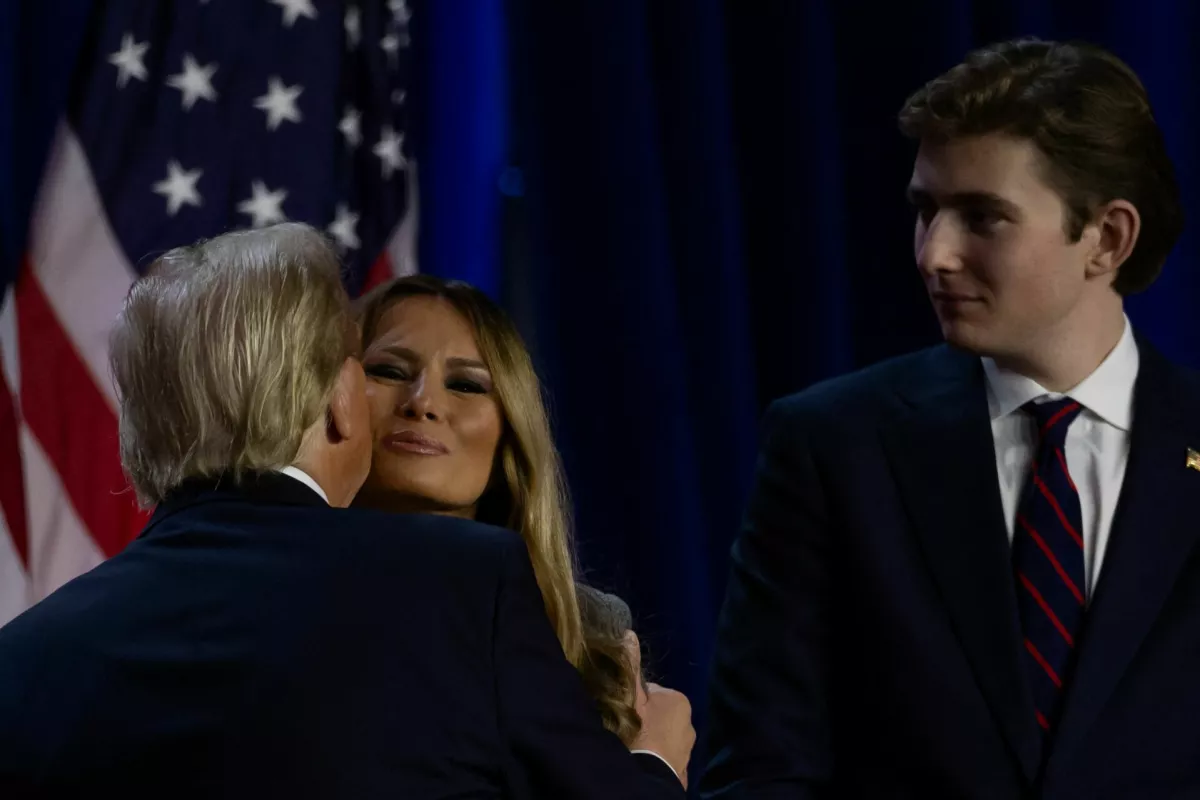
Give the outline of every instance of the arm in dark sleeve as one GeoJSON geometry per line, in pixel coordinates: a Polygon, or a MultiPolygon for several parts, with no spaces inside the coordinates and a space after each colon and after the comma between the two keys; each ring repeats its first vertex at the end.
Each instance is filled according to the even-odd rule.
{"type": "Polygon", "coordinates": [[[784,798],[802,800],[827,796],[832,770],[831,719],[832,562],[824,497],[806,433],[793,411],[777,402],[768,412],[755,484],[740,537],[732,547],[730,580],[719,620],[710,690],[710,729],[706,751],[709,760],[700,785],[702,797],[716,800],[784,798]]]}
{"type": "Polygon", "coordinates": [[[544,604],[523,542],[514,538],[505,555],[504,575],[498,599],[494,658],[502,733],[513,754],[519,779],[531,796],[585,800],[660,800],[685,798],[685,791],[668,764],[651,755],[632,755],[615,735],[603,728],[598,709],[586,693],[579,675],[566,659],[545,612],[544,604]]]}

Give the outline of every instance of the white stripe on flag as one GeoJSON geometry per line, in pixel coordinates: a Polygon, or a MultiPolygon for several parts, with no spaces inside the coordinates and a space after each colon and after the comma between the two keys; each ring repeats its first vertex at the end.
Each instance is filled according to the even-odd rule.
{"type": "Polygon", "coordinates": [[[408,204],[404,216],[392,234],[386,245],[386,251],[389,257],[393,274],[400,276],[415,274],[418,270],[417,256],[418,208],[418,193],[417,164],[415,160],[410,160],[406,167],[406,176],[408,204]]]}
{"type": "MultiPolygon", "coordinates": [[[[15,547],[5,514],[0,509],[0,626],[6,623],[26,608],[32,600],[30,581],[15,547]]],[[[18,396],[19,386],[19,366],[16,334],[15,301],[15,292],[9,286],[0,305],[0,357],[3,361],[4,372],[0,377],[0,391],[10,392],[19,414],[18,396]]],[[[15,480],[18,476],[6,475],[2,480],[15,480]]]]}
{"type": "Polygon", "coordinates": [[[15,310],[15,293],[10,285],[5,292],[3,300],[0,304],[0,358],[3,362],[4,372],[3,379],[7,386],[7,390],[12,393],[15,403],[19,396],[20,382],[19,378],[20,374],[19,355],[15,310]]]}
{"type": "Polygon", "coordinates": [[[41,447],[25,425],[21,427],[21,450],[24,468],[27,511],[29,522],[29,547],[32,578],[32,601],[40,600],[66,582],[98,565],[103,559],[103,555],[81,522],[54,469],[41,447]]]}
{"type": "Polygon", "coordinates": [[[4,515],[0,512],[0,627],[23,611],[32,601],[29,579],[22,566],[19,557],[14,548],[4,515]]]}
{"type": "Polygon", "coordinates": [[[73,131],[64,123],[59,128],[35,207],[30,240],[32,266],[60,323],[114,411],[117,405],[108,364],[108,338],[114,321],[134,280],[135,275],[111,230],[82,148],[73,131]]]}

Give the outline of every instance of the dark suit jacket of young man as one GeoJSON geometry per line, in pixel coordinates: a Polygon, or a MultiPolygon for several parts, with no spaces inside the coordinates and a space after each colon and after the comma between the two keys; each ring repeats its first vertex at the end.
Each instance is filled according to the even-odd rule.
{"type": "Polygon", "coordinates": [[[733,549],[732,577],[719,625],[711,699],[710,759],[700,789],[705,798],[1138,798],[1200,798],[1200,471],[1189,467],[1189,448],[1200,450],[1200,378],[1140,341],[1130,453],[1104,563],[1078,644],[1079,656],[1049,757],[1043,760],[1031,695],[1020,660],[1022,643],[1011,554],[1002,505],[981,359],[943,346],[885,363],[777,402],[768,413],[764,449],[744,531],[733,549]]]}

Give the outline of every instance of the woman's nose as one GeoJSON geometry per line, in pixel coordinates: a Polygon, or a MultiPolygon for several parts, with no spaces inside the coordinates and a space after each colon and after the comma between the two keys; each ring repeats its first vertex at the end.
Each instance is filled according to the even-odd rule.
{"type": "Polygon", "coordinates": [[[401,416],[408,419],[423,419],[436,420],[440,418],[442,414],[439,394],[436,390],[436,385],[427,375],[423,374],[410,384],[411,389],[407,397],[402,403],[400,408],[401,416]]]}

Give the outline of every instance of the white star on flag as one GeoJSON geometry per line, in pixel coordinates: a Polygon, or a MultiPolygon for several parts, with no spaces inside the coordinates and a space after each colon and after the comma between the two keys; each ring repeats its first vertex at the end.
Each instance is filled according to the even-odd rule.
{"type": "Polygon", "coordinates": [[[310,0],[269,0],[270,3],[280,6],[283,10],[283,26],[291,28],[300,16],[315,20],[318,15],[316,10],[310,0]]]}
{"type": "Polygon", "coordinates": [[[382,163],[382,172],[384,179],[390,179],[394,171],[403,169],[406,162],[401,150],[403,142],[403,134],[397,134],[388,126],[383,126],[381,133],[381,139],[374,147],[372,152],[379,157],[382,163]]]}
{"type": "Polygon", "coordinates": [[[344,135],[347,143],[352,148],[356,147],[362,142],[361,127],[361,112],[351,106],[348,106],[338,126],[338,130],[344,135]]]}
{"type": "Polygon", "coordinates": [[[237,211],[249,215],[253,218],[253,227],[260,227],[271,224],[285,221],[286,217],[283,212],[281,206],[287,195],[287,191],[283,189],[270,191],[260,179],[252,182],[252,197],[238,204],[237,211]]]}
{"type": "Polygon", "coordinates": [[[351,212],[346,204],[338,204],[336,211],[336,217],[327,230],[343,249],[358,249],[361,245],[355,229],[361,214],[351,212]]]}
{"type": "Polygon", "coordinates": [[[381,39],[380,46],[386,53],[391,67],[395,68],[397,54],[400,47],[400,38],[394,33],[389,33],[381,39]]]}
{"type": "Polygon", "coordinates": [[[388,0],[387,6],[392,13],[396,24],[405,25],[411,20],[411,13],[407,6],[407,0],[388,0]]]}
{"type": "Polygon", "coordinates": [[[218,68],[215,63],[201,67],[191,54],[185,54],[183,58],[183,72],[169,77],[167,81],[167,85],[182,91],[182,105],[184,110],[190,110],[198,98],[202,98],[214,103],[218,96],[211,82],[212,77],[218,68]]]}
{"type": "Polygon", "coordinates": [[[256,99],[253,106],[266,112],[267,116],[267,126],[269,130],[276,130],[284,120],[300,123],[302,116],[296,104],[297,99],[303,91],[303,87],[298,85],[290,87],[285,86],[278,77],[273,76],[269,78],[268,93],[256,99]]]}
{"type": "Polygon", "coordinates": [[[201,169],[185,171],[177,160],[171,160],[168,164],[168,178],[153,184],[153,191],[167,198],[167,214],[174,217],[184,204],[200,207],[202,203],[202,199],[196,188],[196,183],[203,173],[201,169]]]}
{"type": "Polygon", "coordinates": [[[126,33],[123,37],[120,50],[109,56],[108,62],[118,67],[117,86],[122,89],[126,85],[131,76],[145,82],[148,74],[143,59],[149,47],[149,42],[136,43],[132,33],[126,33]]]}
{"type": "Polygon", "coordinates": [[[344,18],[344,23],[349,49],[356,49],[361,40],[361,16],[358,7],[351,7],[346,10],[344,18]]]}

